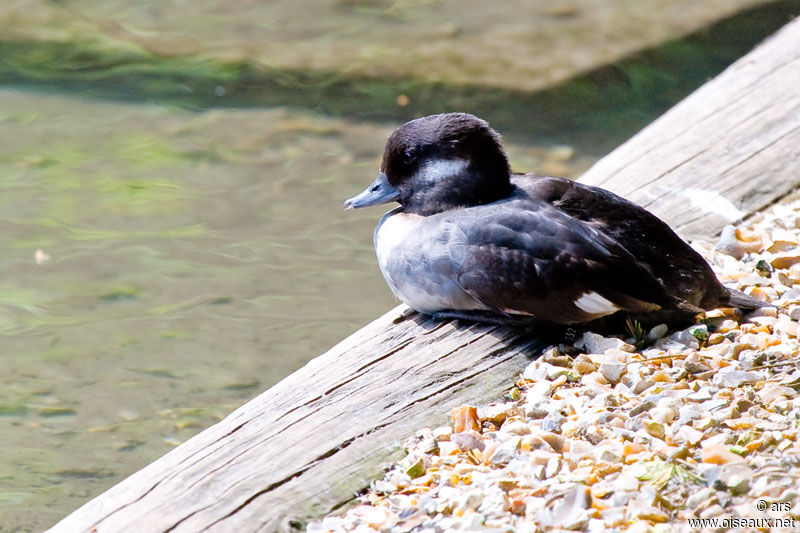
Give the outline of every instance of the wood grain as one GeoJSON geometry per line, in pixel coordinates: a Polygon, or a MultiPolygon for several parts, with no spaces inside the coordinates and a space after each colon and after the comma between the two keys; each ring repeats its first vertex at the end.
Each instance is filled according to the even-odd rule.
{"type": "Polygon", "coordinates": [[[530,334],[494,327],[435,322],[401,305],[312,361],[227,417],[89,503],[57,525],[53,531],[133,531],[147,523],[149,531],[198,531],[287,530],[350,499],[394,460],[402,457],[401,441],[425,424],[445,422],[451,409],[467,399],[478,401],[495,399],[536,352],[537,339],[530,334]]]}
{"type": "MultiPolygon", "coordinates": [[[[94,499],[53,527],[51,531],[283,531],[301,528],[309,518],[320,517],[350,499],[403,453],[399,444],[417,428],[444,423],[453,406],[495,400],[538,351],[536,334],[497,327],[433,322],[401,306],[363,328],[224,419],[94,499]]],[[[726,224],[777,199],[800,183],[800,21],[795,21],[594,166],[583,181],[607,187],[653,210],[686,236],[711,238],[726,224]]]]}

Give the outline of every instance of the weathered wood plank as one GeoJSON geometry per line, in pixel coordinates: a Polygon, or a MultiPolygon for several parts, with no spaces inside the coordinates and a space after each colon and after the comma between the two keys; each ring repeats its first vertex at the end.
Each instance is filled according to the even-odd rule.
{"type": "Polygon", "coordinates": [[[367,485],[391,460],[402,456],[397,439],[426,424],[444,421],[449,409],[467,397],[489,399],[507,386],[509,377],[524,367],[533,339],[505,329],[449,323],[436,323],[400,306],[340,343],[223,420],[113,488],[56,526],[54,530],[77,531],[95,528],[99,531],[135,530],[138,524],[148,524],[148,530],[172,530],[195,531],[210,527],[219,531],[273,530],[294,519],[300,522],[352,497],[353,492],[367,485]]]}
{"type": "MultiPolygon", "coordinates": [[[[535,336],[503,328],[432,322],[400,306],[368,325],[213,426],[72,513],[50,531],[195,531],[205,529],[216,531],[289,530],[347,500],[401,453],[399,443],[417,427],[443,422],[451,408],[463,402],[479,402],[496,398],[534,352],[535,336]]],[[[764,206],[800,183],[800,21],[795,21],[592,168],[585,178],[646,205],[689,236],[711,237],[732,219],[764,206]]]]}
{"type": "Polygon", "coordinates": [[[757,211],[795,188],[800,178],[800,31],[799,22],[794,21],[714,79],[706,84],[589,169],[579,181],[604,187],[636,202],[668,221],[685,238],[702,238],[749,213],[757,211]]]}

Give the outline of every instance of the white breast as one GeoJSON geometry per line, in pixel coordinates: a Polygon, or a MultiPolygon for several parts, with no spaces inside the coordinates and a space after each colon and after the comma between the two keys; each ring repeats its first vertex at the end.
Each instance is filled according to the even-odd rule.
{"type": "Polygon", "coordinates": [[[411,235],[417,230],[422,217],[418,215],[412,215],[400,212],[400,207],[385,214],[381,219],[375,230],[374,237],[374,244],[379,265],[383,272],[388,263],[389,258],[397,254],[398,249],[401,249],[411,235]]]}
{"type": "Polygon", "coordinates": [[[459,266],[459,252],[462,239],[452,225],[442,224],[436,225],[432,218],[403,213],[399,208],[384,215],[377,227],[373,237],[379,266],[384,277],[395,296],[417,311],[428,313],[449,309],[480,309],[485,308],[462,290],[455,279],[459,266]]]}

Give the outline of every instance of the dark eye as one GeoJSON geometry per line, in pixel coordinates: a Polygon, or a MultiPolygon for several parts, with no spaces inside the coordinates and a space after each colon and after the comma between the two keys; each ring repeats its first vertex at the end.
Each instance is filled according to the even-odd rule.
{"type": "Polygon", "coordinates": [[[410,164],[416,159],[418,150],[414,147],[408,148],[404,151],[403,156],[403,162],[406,164],[410,164]]]}

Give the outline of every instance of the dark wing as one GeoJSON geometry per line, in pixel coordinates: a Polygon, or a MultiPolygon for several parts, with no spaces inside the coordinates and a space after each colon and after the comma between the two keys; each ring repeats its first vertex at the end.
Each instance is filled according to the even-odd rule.
{"type": "Polygon", "coordinates": [[[642,207],[604,189],[558,178],[529,175],[514,176],[513,182],[533,199],[543,201],[574,218],[587,224],[624,245],[627,251],[648,267],[673,296],[700,308],[708,309],[724,305],[730,298],[729,292],[718,280],[713,271],[704,259],[675,233],[666,223],[642,207]]]}
{"type": "Polygon", "coordinates": [[[524,200],[514,200],[501,204],[494,204],[485,216],[473,219],[466,233],[466,251],[457,280],[462,289],[492,311],[513,315],[532,315],[543,320],[567,324],[587,321],[621,310],[638,313],[651,311],[676,304],[652,273],[615,241],[600,232],[544,203],[524,200]]]}

